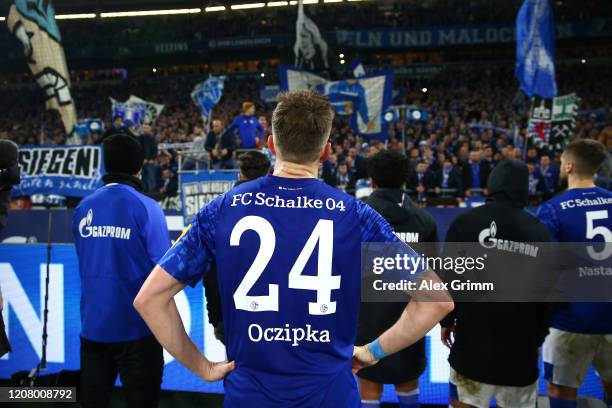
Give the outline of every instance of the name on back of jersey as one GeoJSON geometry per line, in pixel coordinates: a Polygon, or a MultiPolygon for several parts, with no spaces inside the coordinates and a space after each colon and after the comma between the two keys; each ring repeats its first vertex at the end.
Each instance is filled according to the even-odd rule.
{"type": "Polygon", "coordinates": [[[231,207],[244,206],[259,206],[275,208],[306,209],[320,209],[324,208],[332,211],[336,210],[341,212],[345,211],[346,206],[343,200],[337,200],[331,197],[323,199],[310,198],[304,195],[299,196],[292,198],[284,198],[277,195],[269,196],[264,192],[247,192],[233,195],[231,199],[231,207]]]}
{"type": "Polygon", "coordinates": [[[306,323],[305,327],[292,327],[288,324],[285,324],[284,327],[273,327],[265,328],[257,324],[251,324],[248,328],[248,338],[253,342],[290,342],[293,347],[299,346],[303,342],[327,343],[331,342],[329,330],[323,330],[313,329],[312,325],[306,323]]]}
{"type": "Polygon", "coordinates": [[[583,198],[578,198],[560,202],[560,206],[562,210],[570,208],[582,207],[589,206],[596,206],[612,204],[612,198],[601,197],[597,197],[593,199],[583,198]]]}

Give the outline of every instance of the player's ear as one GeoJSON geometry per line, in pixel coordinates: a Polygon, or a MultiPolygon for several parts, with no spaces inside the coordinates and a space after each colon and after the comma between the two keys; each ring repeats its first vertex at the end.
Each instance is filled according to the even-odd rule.
{"type": "Polygon", "coordinates": [[[320,162],[324,162],[329,156],[331,153],[331,143],[327,142],[325,146],[322,154],[320,158],[320,162]]]}
{"type": "Polygon", "coordinates": [[[275,156],[277,155],[276,152],[274,142],[274,136],[273,134],[268,138],[267,145],[268,143],[268,148],[273,155],[275,156]]]}

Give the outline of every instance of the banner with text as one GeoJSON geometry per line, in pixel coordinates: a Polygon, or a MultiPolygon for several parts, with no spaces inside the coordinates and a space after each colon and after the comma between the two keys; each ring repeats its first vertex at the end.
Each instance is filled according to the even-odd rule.
{"type": "Polygon", "coordinates": [[[27,196],[35,194],[53,194],[67,196],[83,197],[89,194],[102,185],[101,177],[103,172],[102,146],[88,146],[22,146],[19,150],[19,163],[21,171],[21,183],[12,190],[12,196],[27,196]]]}
{"type": "Polygon", "coordinates": [[[204,170],[198,172],[181,174],[180,180],[181,182],[181,193],[184,221],[185,225],[189,224],[197,214],[202,207],[216,197],[230,190],[238,179],[238,171],[226,171],[204,170]]]}

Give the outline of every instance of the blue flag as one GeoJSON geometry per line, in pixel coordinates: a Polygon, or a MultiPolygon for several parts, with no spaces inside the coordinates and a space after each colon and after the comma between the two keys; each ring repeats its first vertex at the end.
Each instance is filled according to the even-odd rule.
{"type": "Polygon", "coordinates": [[[363,77],[367,74],[366,73],[364,66],[360,58],[358,57],[353,60],[351,67],[354,77],[357,78],[363,77]]]}
{"type": "Polygon", "coordinates": [[[555,77],[554,24],[550,0],[525,0],[518,14],[516,22],[516,36],[517,40],[516,51],[516,67],[515,74],[520,83],[522,89],[530,99],[534,94],[547,98],[551,98],[557,95],[557,89],[555,77]]]}
{"type": "Polygon", "coordinates": [[[112,106],[111,111],[112,117],[119,116],[122,118],[125,127],[136,127],[140,131],[144,122],[146,111],[146,106],[140,103],[122,102],[116,100],[112,98],[110,98],[112,106]]]}
{"type": "Polygon", "coordinates": [[[191,96],[194,102],[200,109],[204,118],[207,119],[214,106],[218,103],[222,95],[224,87],[225,76],[214,77],[216,76],[211,76],[201,83],[195,86],[194,90],[192,91],[191,96]]]}

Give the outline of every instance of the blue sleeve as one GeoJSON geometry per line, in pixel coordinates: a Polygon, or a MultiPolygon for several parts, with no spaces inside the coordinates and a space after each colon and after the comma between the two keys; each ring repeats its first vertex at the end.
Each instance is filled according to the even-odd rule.
{"type": "Polygon", "coordinates": [[[264,129],[258,121],[257,120],[256,128],[259,132],[259,136],[260,138],[263,137],[264,129]]]}
{"type": "Polygon", "coordinates": [[[228,130],[232,135],[238,127],[237,122],[240,117],[239,115],[238,117],[234,119],[230,126],[228,130]]]}
{"type": "MultiPolygon", "coordinates": [[[[369,245],[367,251],[371,253],[376,252],[380,255],[384,253],[386,257],[399,255],[401,256],[406,255],[411,258],[421,258],[411,247],[406,244],[395,234],[393,229],[385,219],[368,205],[356,199],[357,210],[360,226],[362,243],[378,243],[380,244],[369,245]],[[388,245],[380,245],[381,242],[388,245]]],[[[421,262],[417,262],[418,268],[412,272],[411,279],[421,274],[425,269],[421,262]]],[[[406,278],[406,275],[400,275],[406,278]]],[[[364,250],[362,244],[362,251],[364,250]]]]}
{"type": "Polygon", "coordinates": [[[361,242],[389,242],[393,243],[402,242],[394,232],[392,228],[385,219],[369,206],[358,200],[356,202],[357,208],[356,210],[360,225],[361,242]]]}
{"type": "Polygon", "coordinates": [[[144,230],[146,247],[149,258],[153,264],[157,264],[170,246],[170,241],[166,218],[161,208],[156,202],[149,205],[145,204],[147,219],[144,230]]]}
{"type": "Polygon", "coordinates": [[[536,216],[539,221],[547,227],[550,232],[551,236],[554,240],[559,241],[560,231],[560,225],[557,213],[553,205],[549,203],[544,203],[537,209],[536,216]]]}
{"type": "Polygon", "coordinates": [[[217,216],[224,196],[223,195],[216,198],[201,209],[192,223],[185,230],[172,247],[163,257],[159,263],[160,266],[175,278],[180,281],[191,286],[195,286],[211,268],[215,262],[215,236],[217,216]]]}

